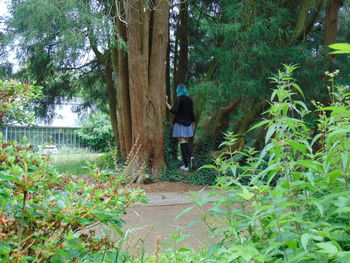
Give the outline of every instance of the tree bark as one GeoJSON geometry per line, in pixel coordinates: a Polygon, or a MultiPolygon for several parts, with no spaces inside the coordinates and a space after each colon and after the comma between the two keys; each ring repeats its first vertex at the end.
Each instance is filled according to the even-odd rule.
{"type": "Polygon", "coordinates": [[[179,37],[179,29],[180,19],[179,17],[177,23],[176,28],[175,41],[174,50],[174,54],[173,71],[173,78],[174,82],[172,95],[171,100],[171,104],[174,104],[176,100],[176,89],[175,80],[175,76],[177,76],[178,57],[178,53],[179,37]]]}
{"type": "Polygon", "coordinates": [[[168,40],[168,28],[167,30],[169,11],[169,6],[165,0],[158,0],[151,3],[140,0],[136,1],[129,0],[126,7],[128,54],[128,61],[129,83],[131,114],[132,142],[135,143],[138,139],[140,146],[140,150],[137,154],[136,158],[140,166],[144,162],[153,176],[159,176],[161,170],[165,165],[163,153],[164,148],[163,127],[163,123],[165,115],[165,93],[166,85],[165,81],[166,69],[166,52],[168,40]]]}
{"type": "Polygon", "coordinates": [[[338,16],[340,7],[343,5],[343,0],[327,0],[326,12],[325,21],[324,42],[325,46],[336,42],[338,27],[338,16]]]}
{"type": "Polygon", "coordinates": [[[156,1],[157,10],[153,11],[153,26],[151,40],[149,71],[149,80],[150,100],[148,104],[153,119],[151,123],[153,130],[152,135],[153,135],[149,161],[150,166],[153,170],[152,174],[160,175],[161,169],[165,166],[164,155],[164,124],[166,108],[164,101],[166,93],[166,58],[168,43],[168,30],[169,8],[168,1],[163,0],[156,1]]]}
{"type": "MultiPolygon", "coordinates": [[[[179,62],[177,66],[177,70],[175,71],[174,80],[174,87],[177,87],[177,85],[182,83],[185,84],[186,82],[186,77],[188,66],[188,33],[189,35],[188,28],[188,1],[183,1],[180,5],[179,21],[178,34],[180,50],[179,51],[179,62]]],[[[177,50],[174,51],[177,52],[177,50]]]]}
{"type": "MultiPolygon", "coordinates": [[[[168,98],[171,98],[171,86],[170,69],[170,54],[171,50],[170,43],[170,32],[169,34],[170,29],[169,24],[169,19],[168,21],[168,42],[167,49],[166,66],[166,96],[167,94],[168,98]]],[[[170,123],[170,112],[168,111],[166,111],[166,118],[170,123]]]]}
{"type": "Polygon", "coordinates": [[[110,57],[109,59],[106,59],[104,70],[104,75],[106,83],[108,96],[109,112],[110,119],[116,145],[120,147],[120,141],[118,129],[117,110],[117,99],[115,87],[115,84],[113,80],[113,75],[112,77],[113,70],[112,65],[110,57]]]}
{"type": "MultiPolygon", "coordinates": [[[[195,122],[196,130],[199,123],[200,123],[202,114],[205,104],[205,95],[203,91],[201,93],[200,91],[194,99],[194,111],[196,119],[196,124],[195,122]]],[[[217,67],[217,63],[216,59],[212,59],[210,63],[208,71],[205,77],[202,82],[209,82],[212,78],[217,67]]]]}
{"type": "Polygon", "coordinates": [[[210,133],[214,136],[214,141],[218,141],[218,140],[222,139],[220,135],[227,130],[228,117],[232,114],[230,113],[234,112],[240,102],[240,98],[237,98],[233,103],[225,107],[220,108],[219,110],[213,119],[213,122],[209,125],[210,129],[210,133]]]}
{"type": "MultiPolygon", "coordinates": [[[[117,68],[118,81],[117,84],[117,96],[119,100],[118,107],[118,116],[120,124],[119,126],[120,142],[121,140],[120,146],[121,156],[126,159],[131,149],[132,145],[132,135],[131,114],[130,103],[129,84],[128,75],[129,77],[128,66],[128,56],[127,51],[120,47],[114,49],[116,54],[113,56],[118,59],[115,64],[117,68]]],[[[122,41],[127,42],[126,31],[126,25],[120,20],[126,18],[121,16],[121,19],[116,19],[115,22],[116,30],[117,34],[116,39],[118,42],[118,38],[122,41]]]]}

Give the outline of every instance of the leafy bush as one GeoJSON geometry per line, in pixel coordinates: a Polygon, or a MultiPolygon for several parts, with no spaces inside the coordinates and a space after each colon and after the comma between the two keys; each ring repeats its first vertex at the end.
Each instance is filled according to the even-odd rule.
{"type": "Polygon", "coordinates": [[[0,262],[19,262],[48,260],[54,262],[71,262],[78,259],[88,262],[96,262],[101,260],[106,253],[118,253],[118,246],[106,236],[105,237],[96,235],[94,230],[86,230],[101,223],[120,232],[121,221],[120,217],[128,205],[143,198],[139,190],[120,189],[122,178],[110,177],[108,181],[94,180],[86,181],[72,177],[64,177],[57,174],[48,164],[45,158],[33,152],[31,147],[20,146],[13,143],[3,143],[1,138],[0,143],[1,154],[0,159],[0,219],[1,223],[0,228],[0,262]]]}
{"type": "MultiPolygon", "coordinates": [[[[107,236],[98,235],[93,228],[99,224],[103,224],[110,229],[115,229],[119,234],[123,235],[120,229],[122,221],[120,217],[129,205],[137,201],[143,201],[143,196],[139,189],[129,190],[124,187],[120,187],[123,182],[123,176],[109,176],[108,180],[95,176],[88,181],[78,178],[58,175],[56,171],[50,167],[47,157],[36,153],[32,146],[19,145],[15,142],[5,143],[0,133],[0,262],[96,262],[120,260],[123,256],[120,250],[121,246],[107,236]]],[[[28,111],[28,99],[37,98],[38,90],[31,86],[13,86],[1,83],[1,92],[5,100],[1,100],[1,118],[28,122],[32,118],[22,118],[24,113],[28,111]]]]}
{"type": "Polygon", "coordinates": [[[82,128],[75,132],[83,139],[86,144],[94,150],[102,152],[106,152],[110,150],[112,144],[114,144],[112,128],[109,120],[106,114],[99,111],[92,113],[87,121],[82,123],[82,128]]]}
{"type": "Polygon", "coordinates": [[[106,169],[112,169],[122,163],[122,161],[117,149],[114,149],[114,150],[101,154],[96,160],[96,164],[99,168],[106,169]]]}
{"type": "MultiPolygon", "coordinates": [[[[226,152],[234,158],[225,159],[218,158],[215,165],[206,166],[226,175],[219,178],[213,192],[208,197],[195,201],[200,208],[209,201],[211,196],[217,196],[218,200],[214,203],[213,207],[203,218],[213,231],[221,240],[212,256],[212,261],[219,259],[223,262],[350,262],[350,230],[348,222],[350,215],[350,191],[349,187],[350,157],[350,98],[349,87],[334,85],[334,78],[339,72],[326,73],[329,79],[330,105],[326,106],[314,102],[319,117],[317,134],[313,134],[304,121],[305,116],[310,113],[304,102],[292,98],[297,93],[303,93],[292,77],[295,66],[285,66],[285,71],[279,72],[272,80],[277,86],[271,97],[271,106],[267,113],[267,118],[253,128],[266,126],[266,145],[259,154],[249,149],[242,152],[226,152]],[[248,165],[242,166],[234,159],[235,155],[246,155],[248,165]],[[242,178],[249,178],[249,184],[244,186],[241,182],[242,178]]],[[[224,146],[228,148],[236,140],[232,134],[224,146]]]]}
{"type": "Polygon", "coordinates": [[[11,121],[28,124],[34,120],[34,115],[32,109],[33,105],[29,103],[30,100],[34,100],[40,98],[42,94],[42,87],[26,84],[22,84],[16,81],[4,81],[0,80],[0,124],[11,121]]]}

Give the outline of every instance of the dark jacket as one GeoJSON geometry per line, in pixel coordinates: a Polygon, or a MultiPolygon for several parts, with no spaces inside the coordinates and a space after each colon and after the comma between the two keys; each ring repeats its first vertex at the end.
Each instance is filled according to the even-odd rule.
{"type": "Polygon", "coordinates": [[[182,96],[177,97],[174,107],[172,107],[170,111],[175,115],[174,122],[174,123],[178,123],[187,126],[192,124],[195,120],[193,108],[193,102],[191,98],[187,96],[184,95],[182,96]]]}

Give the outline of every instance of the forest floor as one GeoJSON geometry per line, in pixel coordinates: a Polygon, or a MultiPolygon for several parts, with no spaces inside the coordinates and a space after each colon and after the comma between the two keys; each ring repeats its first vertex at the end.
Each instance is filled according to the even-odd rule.
{"type": "MultiPolygon", "coordinates": [[[[184,247],[195,250],[212,245],[214,242],[206,224],[200,220],[202,215],[207,212],[211,205],[210,201],[203,209],[195,208],[178,218],[176,218],[183,210],[194,205],[190,196],[197,192],[200,198],[209,193],[210,188],[206,186],[193,185],[176,182],[161,182],[142,186],[141,188],[145,191],[148,199],[148,203],[137,203],[127,209],[127,213],[121,217],[125,222],[122,231],[128,231],[127,241],[124,244],[124,250],[136,255],[141,255],[143,248],[147,255],[155,254],[157,239],[162,243],[175,243],[171,237],[171,233],[179,233],[190,236],[183,241],[176,245],[176,249],[184,247]],[[187,228],[185,227],[195,222],[197,223],[187,228]]],[[[162,250],[170,247],[175,249],[175,245],[162,247],[162,250]]],[[[108,235],[114,235],[117,239],[117,234],[108,231],[108,235]]]]}

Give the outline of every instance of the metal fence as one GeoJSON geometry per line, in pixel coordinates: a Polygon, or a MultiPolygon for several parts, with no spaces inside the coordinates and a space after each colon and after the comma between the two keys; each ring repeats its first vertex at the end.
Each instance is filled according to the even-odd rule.
{"type": "Polygon", "coordinates": [[[79,147],[83,147],[83,140],[74,132],[79,128],[55,127],[56,128],[48,127],[33,127],[11,126],[5,126],[1,128],[2,135],[5,141],[13,141],[22,142],[24,136],[27,138],[28,143],[35,145],[42,145],[47,144],[59,146],[79,147]]]}

